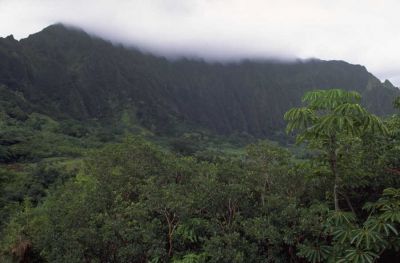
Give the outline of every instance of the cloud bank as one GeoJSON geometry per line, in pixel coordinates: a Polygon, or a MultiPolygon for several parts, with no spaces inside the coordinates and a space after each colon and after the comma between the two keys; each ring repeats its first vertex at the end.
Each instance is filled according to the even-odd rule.
{"type": "Polygon", "coordinates": [[[400,0],[302,0],[153,0],[0,0],[0,37],[12,34],[17,38],[23,38],[51,24],[60,22],[76,26],[101,37],[129,45],[134,45],[156,53],[171,56],[181,55],[202,57],[206,59],[273,58],[289,59],[294,58],[313,58],[344,60],[352,63],[365,65],[374,74],[383,79],[388,79],[400,86],[400,20],[398,16],[400,9],[400,0]]]}

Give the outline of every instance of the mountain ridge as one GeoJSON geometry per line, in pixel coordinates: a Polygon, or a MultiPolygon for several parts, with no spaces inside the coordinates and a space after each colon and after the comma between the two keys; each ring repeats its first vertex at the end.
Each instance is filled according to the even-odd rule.
{"type": "Polygon", "coordinates": [[[96,119],[109,123],[118,122],[124,114],[133,122],[159,133],[177,133],[190,127],[203,128],[222,134],[242,132],[261,137],[269,136],[281,132],[284,125],[282,118],[284,112],[294,106],[298,106],[299,99],[305,91],[313,89],[341,88],[355,90],[363,94],[363,104],[370,110],[380,115],[392,114],[393,110],[391,100],[400,93],[389,81],[382,82],[360,65],[353,65],[343,61],[327,61],[315,59],[290,63],[264,60],[243,60],[239,62],[213,62],[184,58],[173,61],[131,48],[127,48],[88,34],[82,30],[56,24],[17,42],[13,37],[0,38],[0,83],[12,90],[20,92],[29,101],[38,106],[39,110],[56,118],[70,118],[82,120],[96,119]]]}

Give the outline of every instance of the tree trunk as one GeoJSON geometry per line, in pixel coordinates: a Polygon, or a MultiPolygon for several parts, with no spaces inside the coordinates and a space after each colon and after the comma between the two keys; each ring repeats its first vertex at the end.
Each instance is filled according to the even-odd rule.
{"type": "Polygon", "coordinates": [[[339,211],[340,210],[338,196],[338,184],[336,178],[338,177],[335,177],[334,192],[334,199],[335,211],[339,211]]]}
{"type": "Polygon", "coordinates": [[[168,236],[167,234],[168,240],[168,257],[171,258],[173,254],[173,235],[175,230],[177,226],[177,221],[176,214],[172,212],[172,216],[165,208],[164,212],[164,216],[168,224],[168,236]]]}
{"type": "Polygon", "coordinates": [[[343,192],[340,192],[340,194],[344,197],[346,201],[348,206],[353,213],[354,214],[356,214],[354,209],[349,198],[347,194],[343,192]]]}
{"type": "Polygon", "coordinates": [[[265,198],[267,190],[267,188],[269,185],[268,181],[269,177],[268,173],[265,173],[265,177],[263,189],[261,196],[262,205],[264,208],[265,204],[265,198]]]}
{"type": "Polygon", "coordinates": [[[331,145],[330,158],[329,163],[330,163],[333,176],[335,179],[333,189],[333,198],[335,205],[335,211],[339,211],[340,210],[339,203],[339,188],[340,178],[337,169],[337,156],[335,146],[336,142],[336,138],[332,136],[331,141],[331,145]]]}

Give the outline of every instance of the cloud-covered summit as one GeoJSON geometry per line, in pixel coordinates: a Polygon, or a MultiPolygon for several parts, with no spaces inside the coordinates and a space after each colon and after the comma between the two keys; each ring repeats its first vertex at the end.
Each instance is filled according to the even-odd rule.
{"type": "Polygon", "coordinates": [[[280,58],[284,59],[317,57],[323,59],[345,60],[352,63],[366,65],[370,71],[383,79],[388,78],[399,86],[400,82],[400,53],[397,49],[400,45],[398,10],[400,10],[400,2],[392,0],[373,1],[343,0],[332,1],[322,0],[307,0],[303,1],[289,0],[274,1],[270,0],[123,0],[116,1],[107,0],[0,0],[0,36],[12,34],[17,38],[22,38],[51,24],[58,22],[76,26],[98,36],[128,45],[135,45],[156,53],[172,56],[195,56],[210,59],[271,58],[280,58]]]}

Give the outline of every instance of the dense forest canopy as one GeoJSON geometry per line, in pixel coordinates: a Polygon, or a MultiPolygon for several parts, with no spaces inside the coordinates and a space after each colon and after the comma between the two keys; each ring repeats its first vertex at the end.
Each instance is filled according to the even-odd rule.
{"type": "Polygon", "coordinates": [[[287,63],[272,61],[250,61],[215,63],[185,59],[173,61],[112,44],[75,29],[55,25],[18,42],[11,37],[0,39],[0,262],[73,263],[113,263],[288,262],[352,262],[356,263],[395,262],[400,254],[400,91],[387,81],[382,83],[363,67],[339,61],[310,60],[287,63]]]}
{"type": "Polygon", "coordinates": [[[1,262],[394,262],[400,243],[400,161],[400,114],[382,120],[359,105],[359,93],[340,90],[322,90],[307,93],[304,97],[305,107],[287,111],[288,131],[299,130],[298,145],[287,149],[264,139],[244,146],[222,138],[193,133],[179,139],[155,138],[147,135],[133,136],[128,133],[117,134],[111,139],[103,135],[99,126],[83,126],[79,123],[56,121],[44,115],[7,112],[11,107],[1,108],[2,164],[0,174],[1,262]],[[14,134],[15,142],[6,137],[8,133],[14,134]]]}

